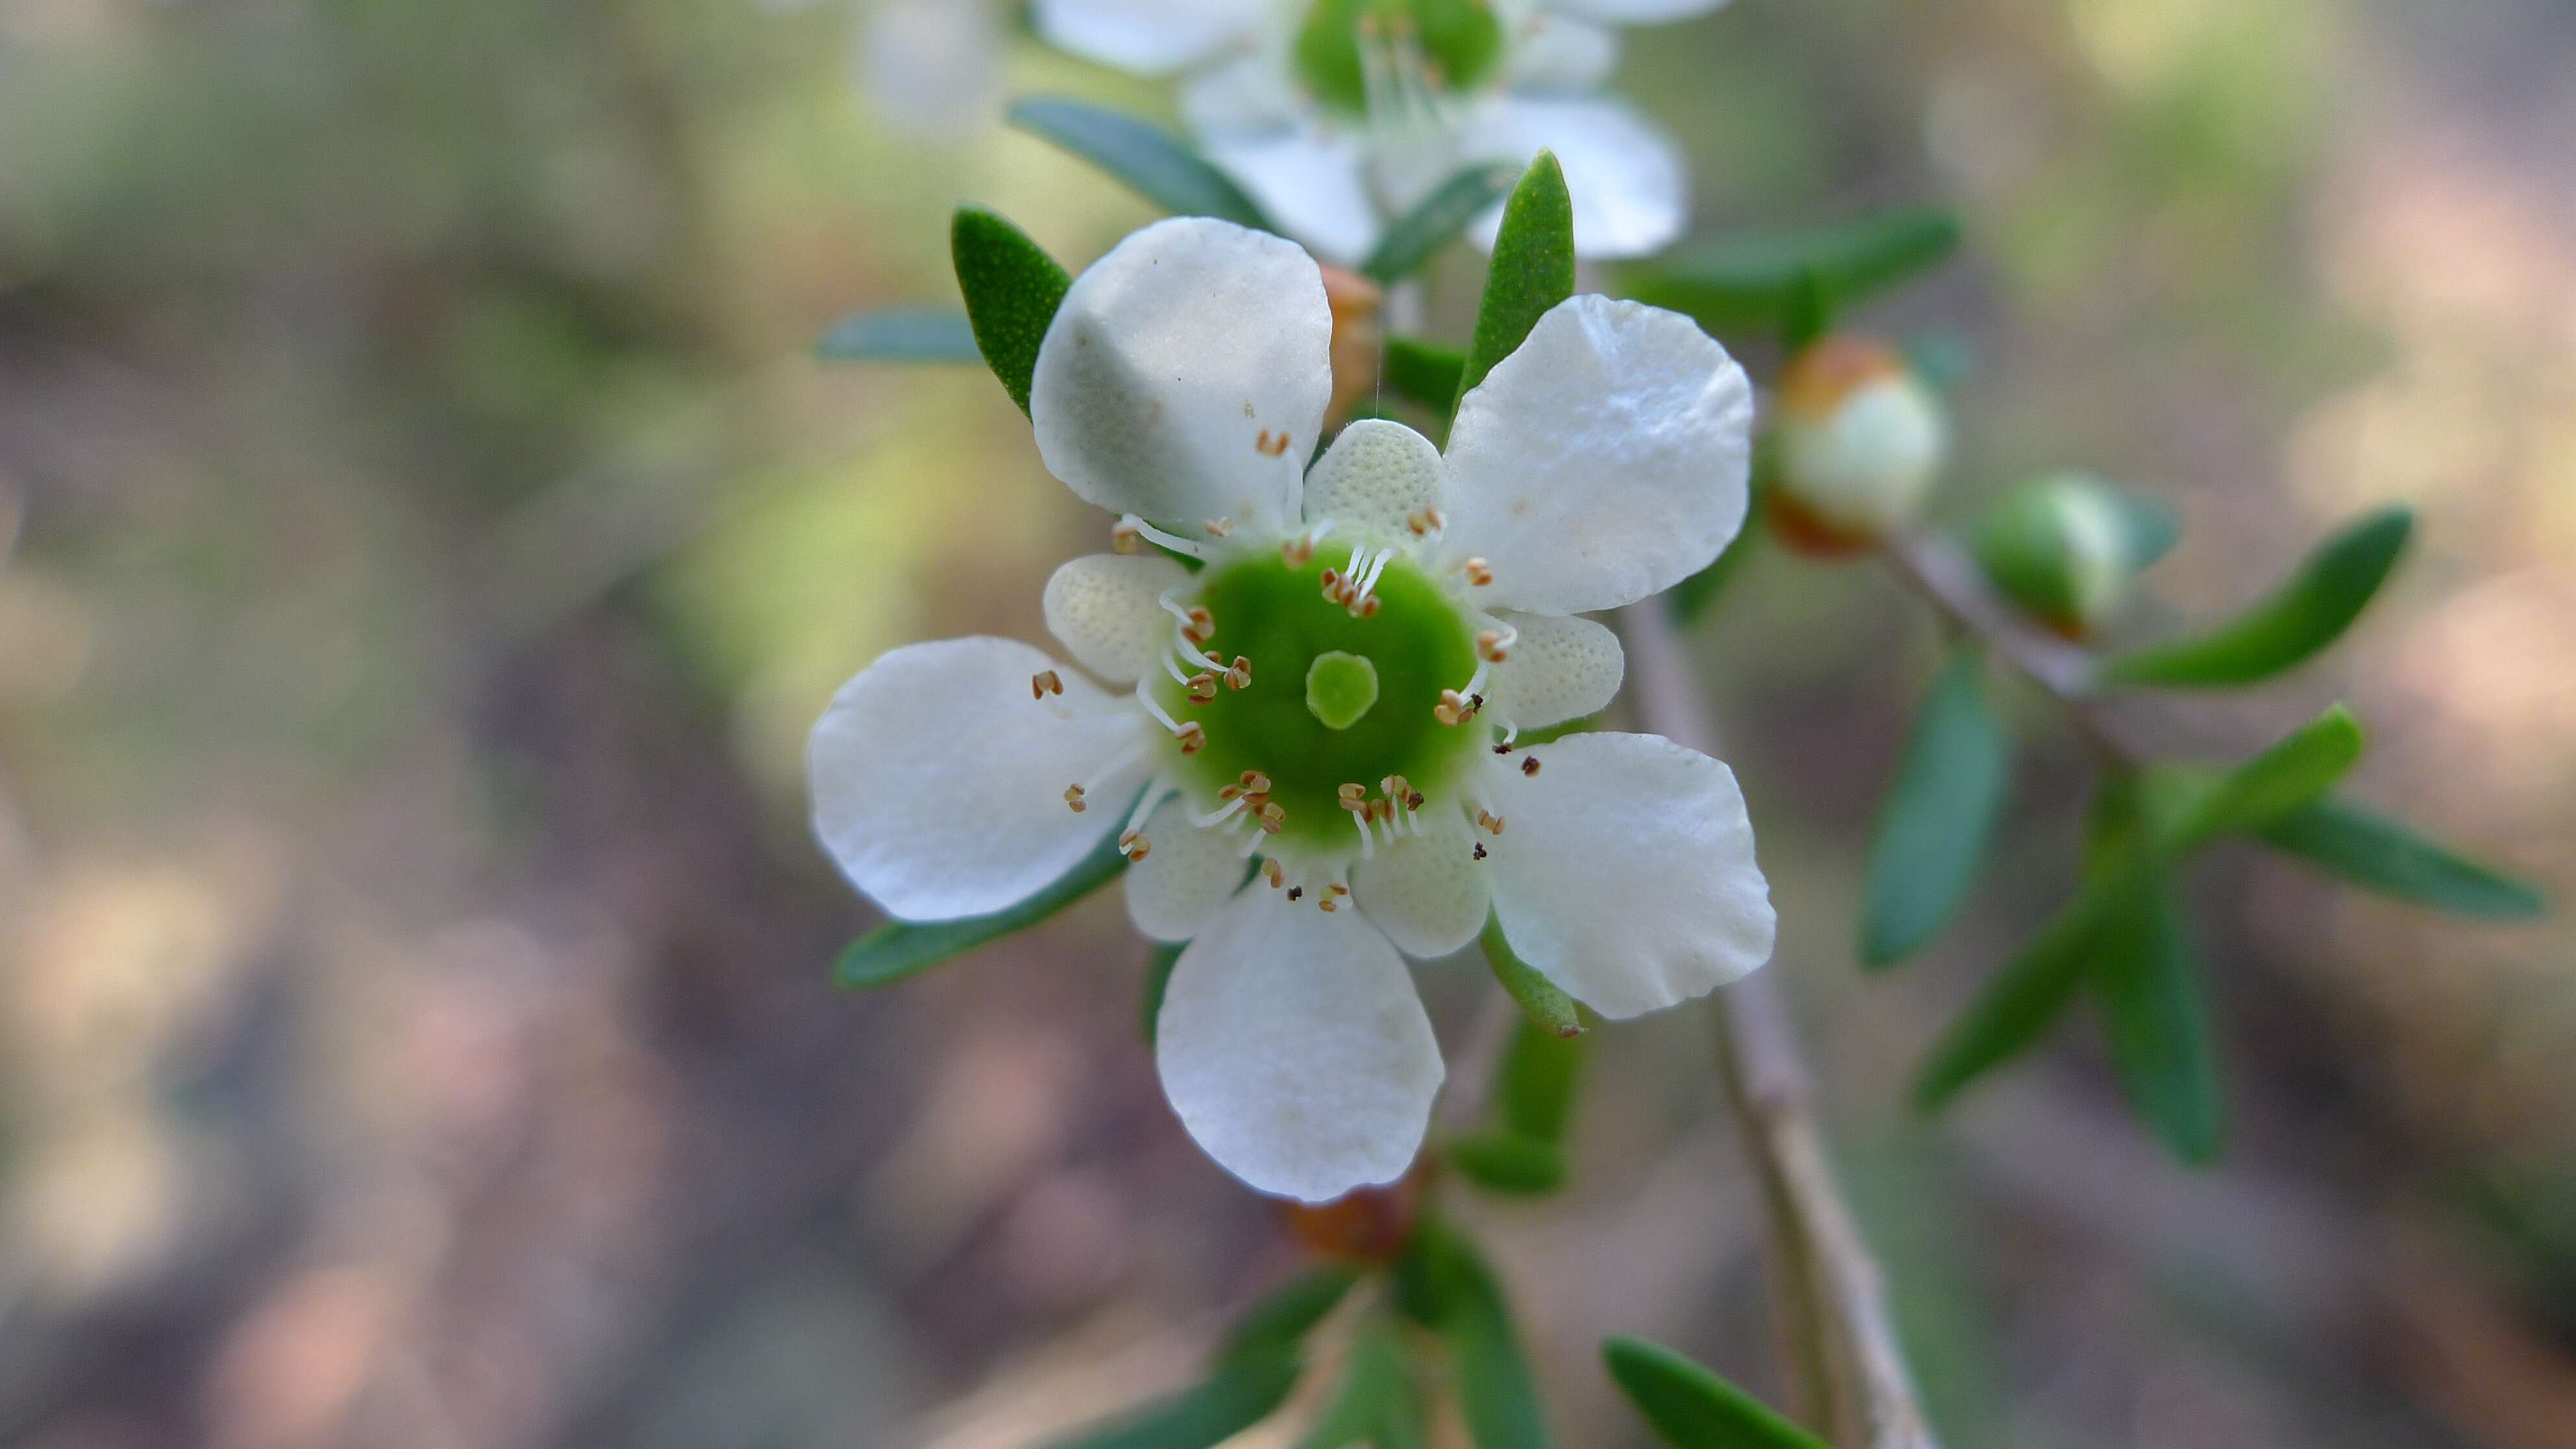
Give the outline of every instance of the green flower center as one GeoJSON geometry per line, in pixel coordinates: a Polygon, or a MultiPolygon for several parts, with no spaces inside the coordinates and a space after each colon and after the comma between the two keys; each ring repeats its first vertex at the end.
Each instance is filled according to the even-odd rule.
{"type": "Polygon", "coordinates": [[[1317,0],[1297,38],[1295,56],[1298,74],[1321,102],[1346,112],[1363,115],[1372,107],[1372,86],[1469,88],[1487,76],[1503,53],[1503,29],[1485,0],[1317,0]]]}
{"type": "Polygon", "coordinates": [[[1444,725],[1435,716],[1443,691],[1463,687],[1477,667],[1473,621],[1432,577],[1399,554],[1378,574],[1366,614],[1327,595],[1323,576],[1347,566],[1351,541],[1338,537],[1301,565],[1267,552],[1209,566],[1196,599],[1214,621],[1204,652],[1230,665],[1239,657],[1250,661],[1248,684],[1234,689],[1220,677],[1204,703],[1168,676],[1155,687],[1155,699],[1178,721],[1204,730],[1204,745],[1179,760],[1178,774],[1204,808],[1250,774],[1268,779],[1282,844],[1316,851],[1356,845],[1356,832],[1341,787],[1354,783],[1375,800],[1388,776],[1402,776],[1414,791],[1436,791],[1456,778],[1486,732],[1475,723],[1444,725]]]}

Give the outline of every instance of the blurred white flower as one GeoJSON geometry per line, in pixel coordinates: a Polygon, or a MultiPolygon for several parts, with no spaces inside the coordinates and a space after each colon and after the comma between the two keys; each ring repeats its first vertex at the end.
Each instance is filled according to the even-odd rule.
{"type": "MultiPolygon", "coordinates": [[[[1721,0],[1039,0],[1033,10],[1039,33],[1062,49],[1146,75],[1184,72],[1181,106],[1206,155],[1247,190],[1286,230],[1328,259],[1351,265],[1365,257],[1389,219],[1405,213],[1461,168],[1481,161],[1524,165],[1544,148],[1559,156],[1572,195],[1577,253],[1598,259],[1646,255],[1676,239],[1688,219],[1686,159],[1668,136],[1603,87],[1619,56],[1617,26],[1660,23],[1714,11],[1721,0]]],[[[1500,221],[1497,204],[1468,233],[1489,247],[1500,221]]]]}
{"type": "Polygon", "coordinates": [[[1710,563],[1744,519],[1752,398],[1743,370],[1684,316],[1587,295],[1559,304],[1462,402],[1445,456],[1408,427],[1357,422],[1307,471],[1328,404],[1330,314],[1316,263],[1291,242],[1214,220],[1177,218],[1135,233],[1074,282],[1040,348],[1029,405],[1043,461],[1080,496],[1118,513],[1117,552],[1067,562],[1044,591],[1049,629],[1104,689],[1026,644],[988,636],[909,646],[884,655],[844,687],[814,731],[809,758],[817,832],[848,878],[897,918],[927,922],[989,914],[1033,895],[1117,832],[1131,918],[1147,936],[1186,942],[1159,1016],[1158,1065],[1176,1113],[1211,1157],[1259,1190],[1316,1202],[1402,1175],[1418,1150],[1444,1068],[1400,957],[1456,952],[1493,916],[1523,960],[1603,1015],[1629,1017],[1706,992],[1767,960],[1775,926],[1740,790],[1726,766],[1657,736],[1593,732],[1517,749],[1516,734],[1599,711],[1619,688],[1623,655],[1609,629],[1572,615],[1644,599],[1710,563]]]}
{"type": "Polygon", "coordinates": [[[919,139],[943,140],[960,138],[998,116],[1001,102],[1003,37],[999,20],[986,0],[884,0],[867,11],[858,31],[853,73],[861,94],[891,129],[919,139]]]}

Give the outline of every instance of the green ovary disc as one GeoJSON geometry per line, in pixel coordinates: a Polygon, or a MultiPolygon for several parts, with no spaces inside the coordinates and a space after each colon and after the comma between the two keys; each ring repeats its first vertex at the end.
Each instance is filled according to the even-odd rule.
{"type": "Polygon", "coordinates": [[[1486,733],[1478,723],[1444,726],[1432,714],[1444,689],[1463,687],[1476,665],[1472,622],[1430,577],[1401,557],[1387,566],[1374,588],[1378,609],[1363,619],[1322,594],[1322,571],[1346,563],[1350,546],[1345,542],[1294,568],[1271,553],[1211,566],[1197,599],[1214,617],[1214,633],[1204,650],[1229,664],[1239,655],[1251,660],[1251,683],[1240,691],[1220,686],[1212,702],[1193,705],[1182,685],[1165,678],[1155,696],[1177,721],[1198,723],[1207,734],[1203,749],[1180,760],[1179,775],[1203,808],[1250,770],[1270,777],[1273,802],[1284,809],[1280,845],[1310,851],[1356,845],[1356,831],[1338,799],[1340,785],[1357,782],[1374,797],[1386,775],[1403,775],[1414,788],[1431,792],[1451,781],[1486,733]],[[1374,672],[1375,696],[1354,708],[1361,674],[1374,672]],[[1323,679],[1323,710],[1310,706],[1310,675],[1323,679]],[[1338,728],[1321,715],[1349,716],[1338,728]]]}

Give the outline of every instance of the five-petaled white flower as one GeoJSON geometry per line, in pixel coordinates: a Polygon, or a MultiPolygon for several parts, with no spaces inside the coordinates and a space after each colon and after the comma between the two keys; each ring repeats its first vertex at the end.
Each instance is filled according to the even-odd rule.
{"type": "MultiPolygon", "coordinates": [[[[1180,104],[1207,157],[1246,189],[1281,226],[1326,259],[1354,265],[1368,254],[1389,217],[1403,215],[1461,167],[1484,161],[1524,166],[1543,149],[1554,151],[1566,171],[1578,254],[1607,259],[1647,255],[1676,239],[1688,219],[1687,161],[1664,132],[1602,88],[1618,59],[1617,26],[1670,22],[1714,10],[1718,0],[1036,0],[1036,25],[1049,42],[1086,57],[1146,75],[1187,71],[1180,104]]],[[[1477,244],[1489,247],[1500,221],[1496,205],[1469,230],[1477,244]]]]}
{"type": "Polygon", "coordinates": [[[1742,796],[1727,766],[1654,735],[1585,732],[1524,749],[1515,735],[1600,711],[1621,684],[1623,654],[1609,629],[1573,615],[1651,596],[1711,562],[1744,519],[1752,397],[1742,369],[1686,317],[1629,302],[1582,295],[1555,306],[1461,403],[1445,456],[1415,431],[1382,419],[1355,423],[1306,471],[1327,408],[1331,321],[1316,263],[1292,243],[1215,220],[1179,218],[1136,232],[1077,279],[1044,336],[1029,404],[1043,461],[1082,498],[1116,512],[1118,553],[1074,558],[1043,593],[1048,628],[1105,690],[1024,643],[981,636],[890,651],[845,685],[815,729],[809,757],[818,835],[852,881],[898,919],[932,921],[990,914],[1037,892],[1117,832],[1131,918],[1151,938],[1186,942],[1158,1017],[1158,1066],[1177,1115],[1211,1157],[1259,1190],[1316,1202],[1402,1175],[1418,1149],[1444,1068],[1399,952],[1437,958],[1466,946],[1493,913],[1516,955],[1601,1015],[1626,1018],[1707,992],[1767,960],[1775,927],[1742,796]]]}

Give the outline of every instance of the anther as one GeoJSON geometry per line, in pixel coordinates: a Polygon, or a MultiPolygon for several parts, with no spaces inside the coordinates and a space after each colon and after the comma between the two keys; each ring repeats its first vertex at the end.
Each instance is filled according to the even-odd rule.
{"type": "Polygon", "coordinates": [[[1243,787],[1238,784],[1229,784],[1220,788],[1218,795],[1219,801],[1231,801],[1244,793],[1243,787]]]}
{"type": "Polygon", "coordinates": [[[1261,429],[1256,438],[1256,451],[1264,457],[1275,458],[1284,455],[1290,445],[1291,435],[1283,430],[1275,433],[1267,429],[1261,429]]]}
{"type": "Polygon", "coordinates": [[[1251,662],[1247,656],[1238,655],[1223,677],[1228,687],[1238,690],[1247,688],[1251,682],[1251,662]]]}
{"type": "Polygon", "coordinates": [[[1333,897],[1347,897],[1350,893],[1349,888],[1346,884],[1335,882],[1329,884],[1327,888],[1333,897]]]}
{"type": "Polygon", "coordinates": [[[1362,600],[1354,611],[1356,617],[1364,619],[1372,617],[1380,611],[1381,602],[1378,596],[1372,594],[1362,600]]]}
{"type": "Polygon", "coordinates": [[[1261,871],[1271,888],[1278,889],[1283,885],[1284,872],[1276,859],[1265,859],[1261,866],[1261,871]]]}
{"type": "Polygon", "coordinates": [[[1111,546],[1114,553],[1124,555],[1136,553],[1140,545],[1140,530],[1135,523],[1123,519],[1113,525],[1111,531],[1111,546]]]}
{"type": "Polygon", "coordinates": [[[1083,786],[1079,784],[1068,785],[1063,795],[1065,802],[1073,813],[1082,813],[1087,809],[1086,792],[1083,786]]]}
{"type": "Polygon", "coordinates": [[[1485,860],[1490,855],[1485,845],[1480,842],[1473,846],[1472,859],[1479,861],[1485,860]]]}
{"type": "Polygon", "coordinates": [[[1176,732],[1182,753],[1186,755],[1194,755],[1204,748],[1206,741],[1206,731],[1197,721],[1185,721],[1176,732]]]}
{"type": "Polygon", "coordinates": [[[1486,559],[1480,556],[1468,558],[1462,566],[1465,577],[1472,586],[1487,586],[1493,582],[1493,572],[1486,559]]]}
{"type": "Polygon", "coordinates": [[[1131,863],[1143,861],[1150,852],[1150,841],[1141,831],[1130,829],[1121,834],[1118,841],[1120,849],[1131,863]]]}
{"type": "Polygon", "coordinates": [[[1506,756],[1512,752],[1513,746],[1509,741],[1495,743],[1492,748],[1492,752],[1498,756],[1506,756]]]}
{"type": "Polygon", "coordinates": [[[1314,556],[1315,544],[1311,538],[1302,536],[1283,543],[1281,551],[1283,563],[1293,568],[1300,567],[1314,556]]]}
{"type": "Polygon", "coordinates": [[[1260,827],[1266,834],[1277,835],[1284,829],[1285,807],[1273,802],[1262,806],[1260,816],[1260,827]]]}
{"type": "Polygon", "coordinates": [[[1455,726],[1475,712],[1467,697],[1454,689],[1444,689],[1433,711],[1435,720],[1446,726],[1455,726]]]}
{"type": "Polygon", "coordinates": [[[1489,833],[1497,836],[1503,832],[1505,822],[1503,818],[1486,809],[1479,808],[1476,818],[1477,823],[1489,833]]]}
{"type": "Polygon", "coordinates": [[[1042,700],[1049,694],[1061,695],[1063,691],[1062,681],[1057,671],[1050,669],[1036,673],[1032,678],[1033,698],[1042,700]]]}
{"type": "Polygon", "coordinates": [[[1203,526],[1211,537],[1222,539],[1228,537],[1233,530],[1233,522],[1229,519],[1220,518],[1206,521],[1203,526]]]}
{"type": "Polygon", "coordinates": [[[1265,795],[1272,790],[1272,782],[1267,775],[1257,770],[1246,769],[1239,777],[1239,783],[1247,793],[1265,795]]]}
{"type": "Polygon", "coordinates": [[[1286,899],[1292,902],[1300,900],[1304,893],[1303,886],[1296,886],[1287,888],[1286,899]]]}
{"type": "Polygon", "coordinates": [[[1326,896],[1319,899],[1318,905],[1320,910],[1325,913],[1337,912],[1338,904],[1334,897],[1326,896]]]}
{"type": "Polygon", "coordinates": [[[1364,808],[1366,792],[1365,787],[1355,782],[1346,782],[1339,786],[1337,796],[1341,807],[1349,811],[1364,808]]]}
{"type": "Polygon", "coordinates": [[[1203,705],[1213,702],[1219,689],[1217,676],[1202,671],[1187,682],[1187,696],[1194,703],[1203,705]]]}
{"type": "Polygon", "coordinates": [[[1476,647],[1479,657],[1489,663],[1501,663],[1507,658],[1503,636],[1499,630],[1483,630],[1476,637],[1476,647]]]}
{"type": "Polygon", "coordinates": [[[1181,633],[1194,644],[1203,644],[1214,634],[1215,626],[1212,614],[1203,606],[1193,605],[1187,609],[1187,622],[1181,633]]]}
{"type": "Polygon", "coordinates": [[[1405,802],[1408,809],[1419,810],[1423,808],[1426,798],[1423,792],[1416,790],[1409,793],[1405,802]]]}
{"type": "Polygon", "coordinates": [[[1535,776],[1540,772],[1541,766],[1539,758],[1534,755],[1525,756],[1520,771],[1526,776],[1535,776]]]}

